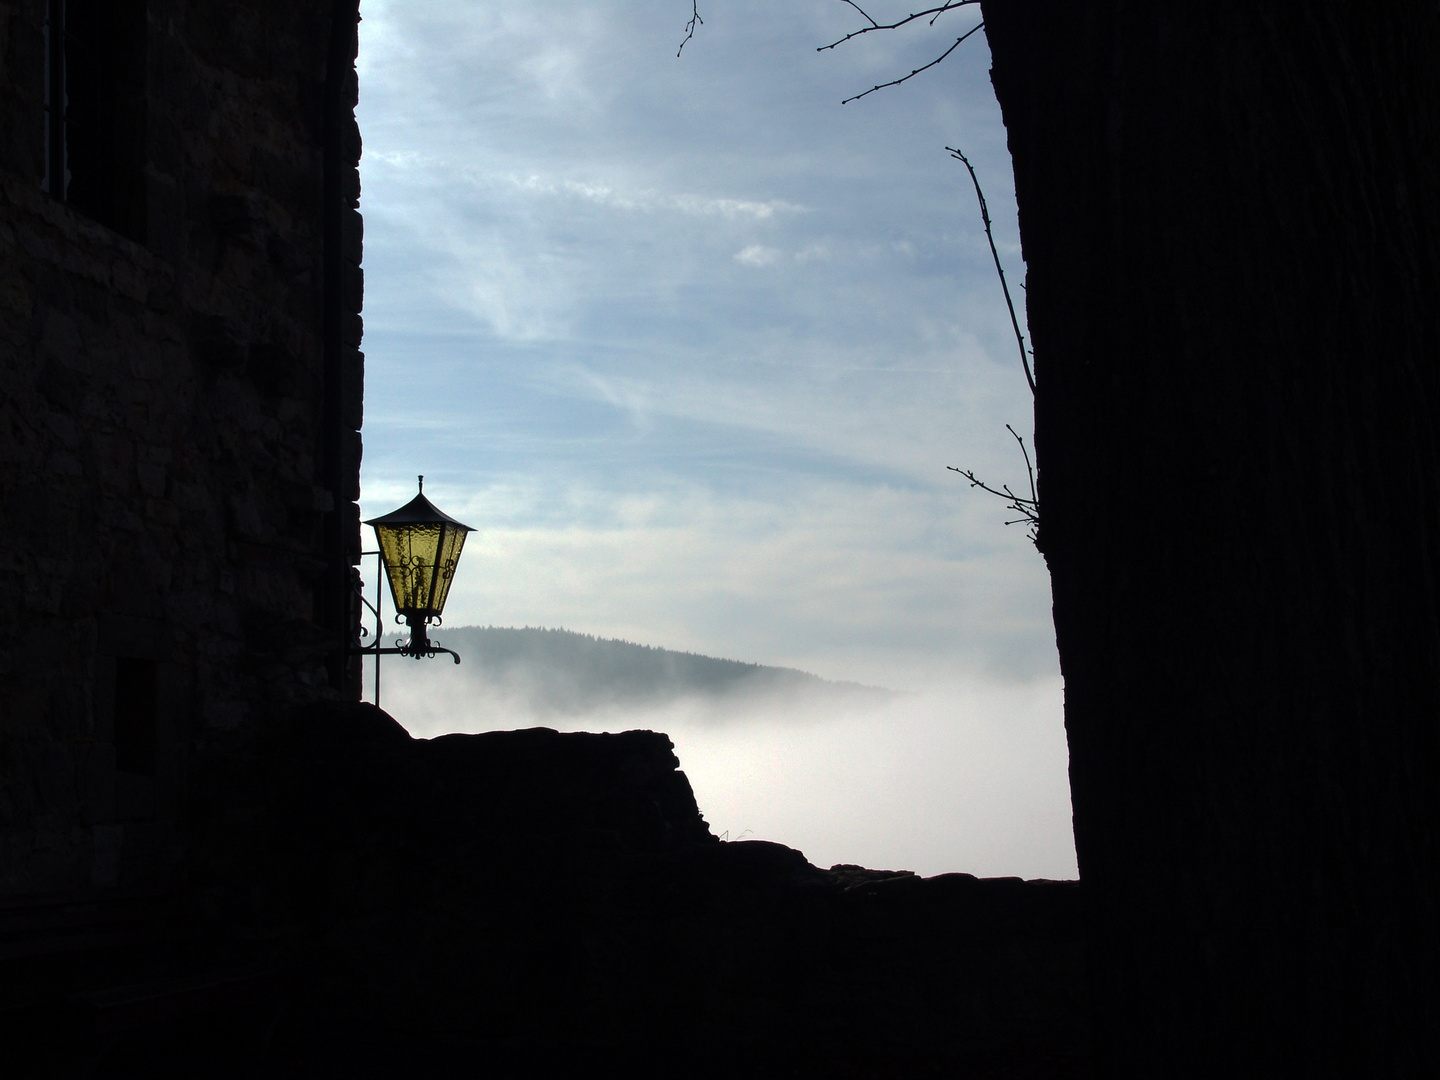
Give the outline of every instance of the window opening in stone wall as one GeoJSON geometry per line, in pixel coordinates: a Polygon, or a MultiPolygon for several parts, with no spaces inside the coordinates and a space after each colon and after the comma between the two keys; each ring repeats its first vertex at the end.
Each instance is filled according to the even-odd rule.
{"type": "Polygon", "coordinates": [[[121,657],[115,660],[114,716],[114,740],[116,771],[154,777],[156,770],[156,751],[158,716],[157,663],[153,660],[121,657]]]}
{"type": "Polygon", "coordinates": [[[530,0],[523,23],[478,27],[472,5],[391,4],[362,22],[357,115],[365,140],[365,518],[398,505],[422,470],[437,502],[483,531],[472,539],[437,637],[464,657],[463,664],[384,662],[383,705],[414,736],[537,726],[595,731],[652,728],[668,735],[714,833],[777,840],[818,862],[1053,878],[1075,876],[1062,695],[1046,566],[1020,530],[998,511],[944,469],[977,461],[1025,486],[1024,455],[1010,434],[1034,409],[1018,347],[1026,294],[1014,285],[1012,322],[994,264],[1021,271],[1007,144],[974,3],[931,11],[907,34],[857,36],[868,22],[852,7],[827,1],[766,5],[763,17],[716,16],[725,33],[680,46],[667,25],[613,4],[581,28],[567,0],[530,0]],[[982,217],[968,171],[945,146],[961,146],[984,182],[988,208],[982,217]],[[867,89],[930,68],[886,93],[867,89]]]}
{"type": "Polygon", "coordinates": [[[146,212],[144,176],[146,135],[145,82],[147,23],[146,0],[48,0],[45,31],[46,47],[46,189],[85,215],[137,241],[144,242],[146,212]]]}

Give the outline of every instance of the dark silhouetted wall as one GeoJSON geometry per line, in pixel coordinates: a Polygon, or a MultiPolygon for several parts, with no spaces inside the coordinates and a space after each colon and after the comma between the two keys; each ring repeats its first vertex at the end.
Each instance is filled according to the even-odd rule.
{"type": "Polygon", "coordinates": [[[1440,14],[1432,3],[1233,3],[1178,5],[985,0],[984,14],[1015,171],[1036,362],[1042,546],[1052,575],[1081,881],[1094,916],[1091,952],[1102,1076],[1431,1075],[1440,1041],[1440,873],[1440,618],[1440,201],[1440,14]]]}
{"type": "Polygon", "coordinates": [[[340,652],[352,614],[345,598],[358,550],[361,301],[355,0],[184,2],[180,0],[21,0],[0,5],[0,563],[0,894],[66,894],[163,885],[175,873],[187,802],[206,764],[242,751],[256,717],[286,703],[356,695],[356,673],[340,652]]]}

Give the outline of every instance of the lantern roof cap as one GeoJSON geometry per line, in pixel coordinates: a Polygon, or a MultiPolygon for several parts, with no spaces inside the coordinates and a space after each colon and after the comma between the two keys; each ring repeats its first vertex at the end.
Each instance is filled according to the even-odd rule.
{"type": "Polygon", "coordinates": [[[393,527],[418,524],[448,524],[466,532],[474,531],[471,527],[462,523],[439,510],[421,493],[408,503],[396,510],[365,522],[366,525],[393,527]]]}

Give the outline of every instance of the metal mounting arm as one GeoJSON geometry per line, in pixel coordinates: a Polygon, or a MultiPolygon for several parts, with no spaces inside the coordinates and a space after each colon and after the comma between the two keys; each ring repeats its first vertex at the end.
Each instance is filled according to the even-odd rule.
{"type": "Polygon", "coordinates": [[[351,655],[401,655],[412,659],[427,658],[433,658],[439,653],[444,653],[450,655],[457,666],[461,661],[461,657],[454,651],[431,642],[413,651],[407,647],[392,647],[388,648],[368,647],[352,648],[351,655]]]}
{"type": "Polygon", "coordinates": [[[449,655],[457,666],[462,661],[458,653],[430,641],[423,621],[410,623],[411,638],[399,647],[380,647],[383,636],[383,625],[380,608],[383,602],[383,562],[378,551],[363,551],[361,556],[372,555],[377,558],[376,601],[373,605],[364,594],[362,577],[357,572],[354,581],[354,596],[360,606],[375,616],[375,640],[371,646],[361,645],[359,637],[369,637],[370,631],[363,626],[363,620],[357,616],[354,623],[358,636],[347,646],[346,653],[351,656],[375,656],[374,702],[378,707],[380,696],[380,670],[379,657],[383,655],[400,655],[411,659],[432,658],[441,653],[449,655]]]}

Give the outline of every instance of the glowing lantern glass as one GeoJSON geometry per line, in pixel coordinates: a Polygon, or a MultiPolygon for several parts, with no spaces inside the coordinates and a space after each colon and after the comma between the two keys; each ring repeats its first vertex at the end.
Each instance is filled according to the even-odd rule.
{"type": "Polygon", "coordinates": [[[396,611],[406,619],[412,638],[404,651],[416,653],[429,647],[425,624],[440,620],[466,536],[472,529],[440,511],[424,496],[422,475],[420,479],[420,493],[402,508],[365,522],[375,529],[385,572],[389,582],[396,611]]]}

